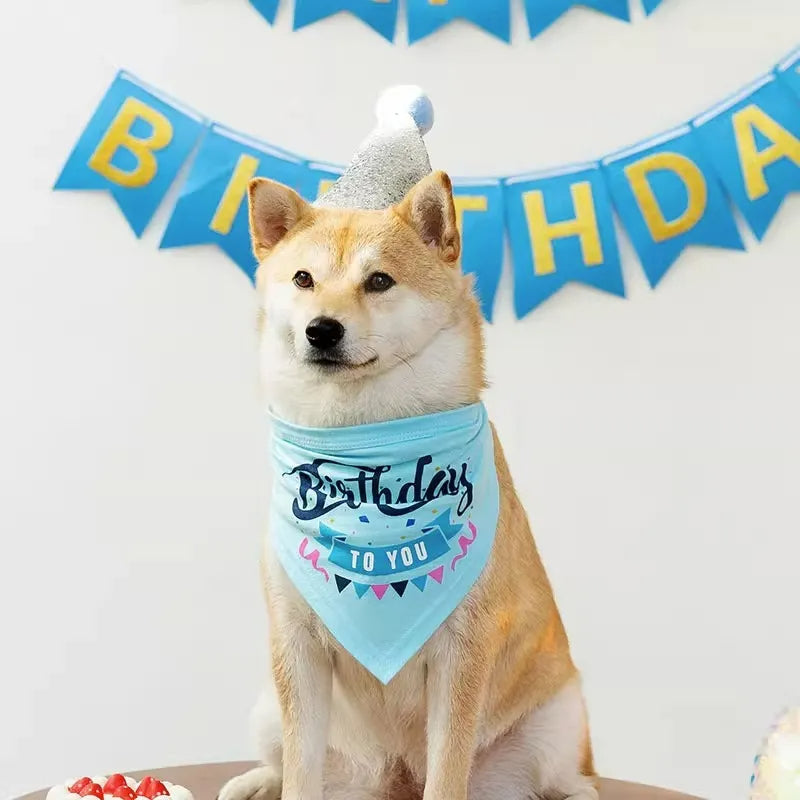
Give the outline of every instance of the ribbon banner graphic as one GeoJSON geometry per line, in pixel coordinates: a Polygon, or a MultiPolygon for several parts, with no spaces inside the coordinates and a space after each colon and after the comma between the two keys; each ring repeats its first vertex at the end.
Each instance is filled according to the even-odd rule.
{"type": "MultiPolygon", "coordinates": [[[[788,195],[800,189],[800,51],[796,51],[767,75],[683,126],[589,163],[521,176],[454,180],[454,201],[462,242],[462,268],[473,275],[484,316],[491,321],[503,267],[506,236],[511,247],[516,315],[523,317],[572,281],[621,297],[626,296],[613,217],[615,212],[632,243],[651,286],[656,287],[687,247],[703,245],[741,251],[745,247],[732,210],[738,208],[757,240],[764,237],[788,195]]],[[[142,234],[181,169],[190,166],[160,244],[163,249],[214,243],[253,281],[256,263],[250,248],[247,213],[247,184],[257,175],[290,185],[310,202],[323,194],[342,172],[341,166],[313,161],[209,121],[123,71],[113,81],[71,153],[53,188],[60,190],[108,190],[137,236],[142,234]]]]}

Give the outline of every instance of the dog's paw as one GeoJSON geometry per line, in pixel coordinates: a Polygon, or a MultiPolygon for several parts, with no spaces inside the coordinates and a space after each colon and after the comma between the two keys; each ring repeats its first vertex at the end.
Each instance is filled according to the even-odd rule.
{"type": "Polygon", "coordinates": [[[217,796],[217,800],[281,800],[282,777],[273,767],[261,766],[253,769],[228,781],[222,788],[217,796]]]}

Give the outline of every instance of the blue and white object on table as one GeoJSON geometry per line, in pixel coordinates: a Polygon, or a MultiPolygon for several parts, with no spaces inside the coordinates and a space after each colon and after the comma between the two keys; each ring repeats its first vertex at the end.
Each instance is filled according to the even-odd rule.
{"type": "Polygon", "coordinates": [[[510,41],[511,28],[509,0],[406,0],[407,4],[409,43],[413,43],[431,34],[455,19],[465,19],[506,42],[510,41]]]}
{"type": "Polygon", "coordinates": [[[679,128],[605,158],[602,162],[614,206],[635,248],[651,286],[655,287],[688,245],[706,245],[743,251],[744,246],[733,216],[716,175],[689,125],[679,128]]]}
{"type": "Polygon", "coordinates": [[[536,37],[574,6],[586,7],[612,16],[625,21],[630,21],[629,0],[525,0],[526,15],[531,38],[536,37]]]}
{"type": "Polygon", "coordinates": [[[800,115],[796,98],[774,73],[770,73],[696,119],[694,123],[701,141],[725,187],[758,239],[762,239],[787,195],[800,189],[800,115]]]}
{"type": "Polygon", "coordinates": [[[106,190],[110,192],[136,235],[141,235],[206,127],[206,122],[202,116],[174,101],[125,72],[119,72],[74,148],[54,186],[58,190],[106,190]]]}
{"type": "Polygon", "coordinates": [[[491,322],[496,293],[500,279],[504,260],[505,226],[503,192],[502,182],[498,179],[453,179],[454,202],[459,229],[462,237],[462,271],[475,276],[475,287],[484,317],[491,322]]]}
{"type": "Polygon", "coordinates": [[[279,4],[279,0],[250,0],[251,5],[271,24],[274,22],[277,12],[279,4]]]}
{"type": "Polygon", "coordinates": [[[302,159],[219,125],[213,125],[205,138],[185,182],[161,242],[161,249],[213,243],[217,245],[253,280],[257,263],[251,251],[247,205],[247,191],[250,180],[257,176],[270,178],[300,190],[306,169],[302,159]]]}
{"type": "Polygon", "coordinates": [[[514,278],[514,302],[517,316],[522,317],[571,281],[583,283],[619,296],[625,294],[610,198],[598,163],[592,162],[547,172],[506,179],[504,187],[506,214],[512,254],[514,278]]]}
{"type": "Polygon", "coordinates": [[[294,29],[296,30],[340,12],[347,11],[359,18],[389,41],[393,40],[395,34],[397,15],[398,0],[295,0],[294,29]]]}

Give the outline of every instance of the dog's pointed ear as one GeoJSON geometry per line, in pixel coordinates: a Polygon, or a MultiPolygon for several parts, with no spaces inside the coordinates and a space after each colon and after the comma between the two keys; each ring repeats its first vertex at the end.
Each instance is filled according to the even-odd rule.
{"type": "Polygon", "coordinates": [[[255,178],[248,185],[250,229],[253,251],[259,261],[263,260],[290,230],[312,214],[311,206],[292,189],[274,181],[262,178],[255,178]]]}
{"type": "Polygon", "coordinates": [[[446,173],[438,171],[425,177],[411,189],[404,199],[396,208],[397,213],[415,230],[426,245],[437,252],[442,260],[451,264],[458,260],[461,250],[460,234],[457,228],[451,181],[446,173]]]}

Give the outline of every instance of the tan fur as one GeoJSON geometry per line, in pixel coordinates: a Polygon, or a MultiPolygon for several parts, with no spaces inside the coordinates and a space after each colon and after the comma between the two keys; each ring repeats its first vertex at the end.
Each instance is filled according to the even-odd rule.
{"type": "MultiPolygon", "coordinates": [[[[221,792],[222,800],[272,800],[282,796],[286,800],[518,800],[530,797],[596,799],[589,731],[567,638],[549,583],[495,431],[495,459],[501,499],[496,539],[486,570],[460,606],[388,686],[384,686],[343,650],[294,589],[266,542],[263,569],[270,622],[273,681],[281,721],[263,726],[265,767],[236,779],[221,792]],[[556,753],[547,751],[557,735],[561,707],[564,711],[565,743],[556,753]]],[[[291,191],[268,182],[255,181],[250,190],[254,250],[263,260],[257,282],[266,296],[286,285],[298,269],[312,269],[319,288],[292,298],[292,309],[300,315],[329,314],[357,327],[366,339],[382,313],[394,313],[389,303],[402,303],[405,291],[444,317],[421,351],[402,357],[419,369],[425,348],[444,346],[453,331],[464,359],[444,397],[421,398],[418,412],[412,399],[409,413],[422,413],[477,402],[485,385],[481,316],[470,286],[456,265],[460,249],[449,179],[436,172],[420,184],[399,207],[380,213],[312,209],[291,191]],[[394,276],[399,290],[394,296],[369,295],[362,288],[366,274],[378,268],[394,276]]],[[[392,417],[392,397],[378,404],[369,392],[388,378],[393,350],[374,365],[359,367],[324,382],[331,399],[349,403],[347,412],[312,409],[317,417],[338,425],[392,417]]],[[[303,422],[311,412],[297,396],[282,401],[303,422]]],[[[352,347],[355,364],[367,349],[358,341],[352,347]]],[[[282,375],[271,376],[280,389],[282,375]]]]}

